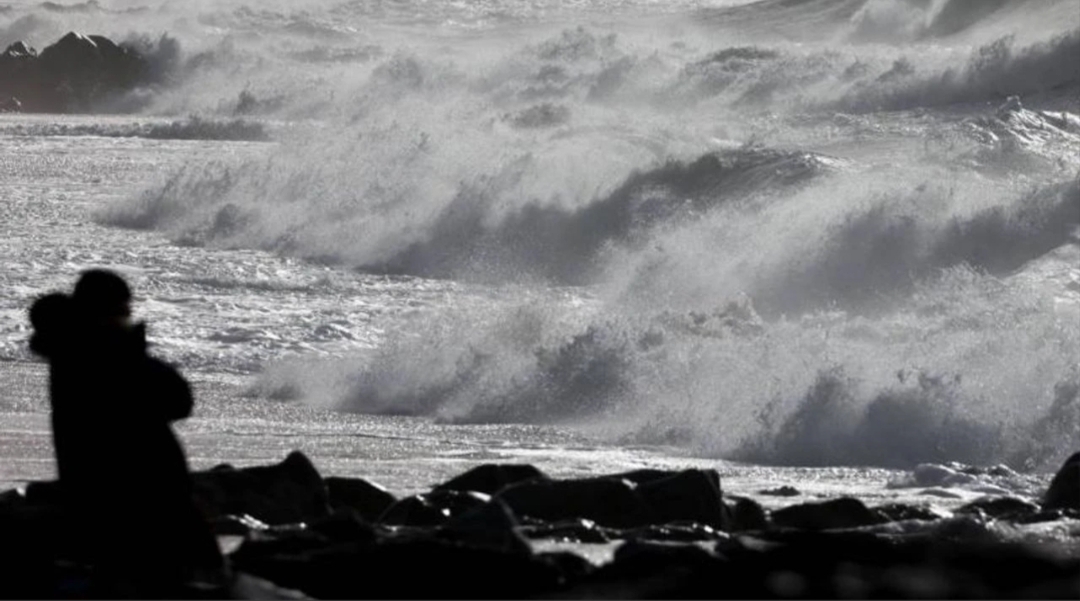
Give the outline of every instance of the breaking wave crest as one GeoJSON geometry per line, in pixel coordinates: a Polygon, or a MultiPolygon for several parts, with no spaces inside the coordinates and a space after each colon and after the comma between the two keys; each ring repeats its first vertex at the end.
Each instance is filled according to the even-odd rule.
{"type": "Polygon", "coordinates": [[[1080,274],[1072,264],[1080,221],[1080,123],[1075,100],[1080,23],[1060,2],[980,4],[950,1],[769,0],[675,17],[641,35],[641,21],[627,15],[617,35],[601,24],[566,29],[516,18],[513,40],[456,25],[402,48],[403,26],[329,32],[291,25],[301,14],[230,10],[209,20],[224,31],[271,29],[282,43],[268,47],[259,36],[228,35],[187,56],[184,79],[149,110],[293,120],[296,128],[239,159],[188,165],[145,193],[109,207],[97,217],[112,225],[160,230],[181,244],[255,248],[369,272],[456,279],[488,285],[500,302],[435,311],[401,324],[376,349],[335,362],[273,367],[265,379],[293,397],[317,398],[345,411],[421,415],[454,422],[568,423],[621,442],[676,444],[705,453],[766,463],[906,466],[921,462],[1007,463],[1029,469],[1048,469],[1079,443],[1076,390],[1080,347],[1080,274]],[[811,41],[785,35],[785,21],[804,33],[820,23],[826,32],[811,41]],[[1018,35],[1008,28],[1014,18],[1027,24],[1018,35]]]}
{"type": "Polygon", "coordinates": [[[746,298],[707,311],[634,313],[598,301],[589,309],[541,300],[476,313],[465,308],[395,331],[384,346],[361,358],[289,372],[287,379],[307,396],[329,397],[336,408],[366,413],[423,415],[458,423],[526,422],[571,425],[623,443],[674,445],[724,457],[788,465],[875,465],[897,467],[950,460],[979,464],[1006,463],[1018,469],[1053,469],[1080,441],[1080,401],[1077,397],[1080,321],[1052,310],[1053,301],[1023,288],[965,268],[955,268],[924,284],[906,310],[874,318],[856,318],[840,313],[817,313],[794,320],[762,321],[746,298]]]}

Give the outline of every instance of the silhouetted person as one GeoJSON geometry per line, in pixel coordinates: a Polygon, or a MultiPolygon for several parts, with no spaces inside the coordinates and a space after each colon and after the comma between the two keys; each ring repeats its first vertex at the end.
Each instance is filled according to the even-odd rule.
{"type": "Polygon", "coordinates": [[[176,370],[147,353],[144,324],[130,324],[130,290],[122,278],[108,271],[94,270],[83,273],[70,297],[54,293],[41,298],[32,306],[30,316],[35,329],[30,348],[49,359],[53,433],[60,484],[68,507],[79,526],[90,562],[107,580],[130,583],[134,588],[119,591],[148,596],[167,595],[196,574],[218,571],[225,565],[210,530],[195,506],[185,454],[169,423],[189,416],[193,405],[190,387],[176,370]]]}

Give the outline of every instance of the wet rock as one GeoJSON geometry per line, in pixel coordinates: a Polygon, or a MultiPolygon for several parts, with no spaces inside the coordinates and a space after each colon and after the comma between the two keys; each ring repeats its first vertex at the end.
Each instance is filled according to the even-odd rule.
{"type": "Polygon", "coordinates": [[[996,519],[1016,519],[1032,515],[1039,511],[1039,506],[1029,501],[1014,497],[984,497],[966,504],[955,510],[956,515],[976,514],[996,519]]]}
{"type": "Polygon", "coordinates": [[[695,522],[723,530],[730,528],[731,518],[723,501],[718,473],[714,470],[688,469],[663,477],[643,482],[638,486],[637,491],[647,504],[650,511],[649,522],[655,524],[685,521],[695,522]]]}
{"type": "Polygon", "coordinates": [[[596,478],[563,481],[531,480],[512,485],[502,490],[498,496],[518,515],[550,522],[584,519],[612,528],[630,528],[675,522],[694,522],[720,529],[727,528],[731,518],[722,498],[718,473],[713,470],[691,470],[682,471],[640,470],[596,478]]]}
{"type": "Polygon", "coordinates": [[[793,487],[785,485],[774,489],[761,490],[758,494],[783,497],[791,497],[798,496],[802,493],[793,487]]]}
{"type": "Polygon", "coordinates": [[[856,498],[845,497],[818,503],[807,503],[788,507],[774,511],[771,516],[773,524],[779,527],[807,530],[825,530],[860,527],[881,523],[883,519],[856,498]]]}
{"type": "Polygon", "coordinates": [[[367,521],[376,521],[397,499],[383,487],[361,478],[328,477],[324,479],[327,490],[329,502],[332,509],[339,510],[346,508],[354,510],[367,521]]]}
{"type": "Polygon", "coordinates": [[[630,539],[669,542],[688,542],[711,541],[727,537],[725,533],[707,525],[692,522],[690,523],[672,523],[651,525],[635,529],[626,533],[625,538],[630,539]]]}
{"type": "Polygon", "coordinates": [[[768,527],[768,517],[766,511],[762,505],[750,498],[738,496],[730,496],[726,502],[728,506],[728,512],[730,516],[730,522],[727,529],[730,532],[738,532],[762,530],[768,527]]]}
{"type": "Polygon", "coordinates": [[[1067,509],[1080,510],[1080,451],[1068,458],[1052,480],[1048,489],[1043,498],[1043,507],[1047,509],[1067,509]]]}
{"type": "Polygon", "coordinates": [[[220,515],[208,521],[212,531],[215,535],[224,536],[228,535],[239,536],[246,535],[254,531],[264,531],[268,529],[268,525],[248,515],[245,514],[241,515],[220,515]]]}
{"type": "Polygon", "coordinates": [[[940,519],[946,516],[931,507],[918,505],[913,505],[898,503],[875,506],[872,510],[885,521],[890,522],[910,520],[923,520],[927,521],[940,519]]]}
{"type": "Polygon", "coordinates": [[[600,526],[590,520],[577,519],[552,523],[542,522],[522,526],[520,530],[527,538],[534,539],[560,540],[566,542],[595,543],[604,543],[619,538],[620,534],[618,531],[600,526]]]}
{"type": "Polygon", "coordinates": [[[497,499],[494,499],[466,511],[448,520],[438,531],[439,536],[444,539],[466,543],[475,546],[483,546],[497,549],[510,553],[531,554],[531,548],[527,540],[518,530],[520,524],[511,511],[503,502],[497,499]]]}
{"type": "Polygon", "coordinates": [[[449,520],[481,505],[488,503],[491,499],[490,495],[468,491],[446,490],[434,490],[429,493],[419,494],[399,500],[387,509],[378,519],[379,523],[390,525],[421,526],[440,526],[449,520]]]}
{"type": "Polygon", "coordinates": [[[438,490],[474,491],[493,495],[509,485],[531,480],[548,480],[547,476],[536,467],[528,464],[484,464],[471,469],[434,488],[438,490]]]}
{"type": "Polygon", "coordinates": [[[246,514],[270,525],[304,522],[329,515],[330,509],[326,487],[319,473],[307,457],[298,451],[293,451],[279,464],[238,469],[228,466],[220,466],[209,471],[192,473],[192,479],[196,502],[208,519],[227,514],[237,515],[246,514]]]}
{"type": "Polygon", "coordinates": [[[581,518],[591,520],[601,525],[617,528],[628,528],[648,523],[650,508],[638,493],[636,485],[624,478],[601,478],[555,481],[528,481],[509,486],[496,496],[507,504],[515,514],[550,522],[566,521],[581,518]]]}

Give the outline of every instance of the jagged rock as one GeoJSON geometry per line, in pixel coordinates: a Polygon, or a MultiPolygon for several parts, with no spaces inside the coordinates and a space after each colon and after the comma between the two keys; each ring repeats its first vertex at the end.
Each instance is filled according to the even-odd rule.
{"type": "Polygon", "coordinates": [[[247,514],[270,525],[303,522],[326,516],[330,511],[326,487],[318,471],[303,453],[294,450],[280,464],[237,469],[225,465],[208,471],[192,473],[192,478],[196,502],[209,519],[226,514],[247,514]]]}
{"type": "Polygon", "coordinates": [[[5,99],[0,99],[0,113],[18,113],[22,112],[22,103],[18,98],[12,97],[5,99]]]}
{"type": "Polygon", "coordinates": [[[327,477],[325,481],[331,508],[337,510],[348,508],[354,510],[366,520],[374,522],[392,505],[398,500],[384,488],[361,478],[327,477]]]}
{"type": "MultiPolygon", "coordinates": [[[[40,55],[22,41],[11,44],[0,57],[0,97],[18,100],[20,110],[28,112],[67,112],[91,110],[105,102],[148,82],[151,76],[147,59],[136,52],[104,36],[69,32],[53,44],[42,49],[40,55]]],[[[2,110],[11,110],[12,101],[6,101],[7,108],[2,110]]]]}
{"type": "Polygon", "coordinates": [[[547,480],[547,476],[536,467],[528,464],[485,464],[473,468],[434,488],[438,490],[473,491],[493,495],[509,485],[534,479],[547,480]]]}
{"type": "Polygon", "coordinates": [[[28,45],[23,41],[17,41],[6,48],[4,52],[0,55],[0,59],[25,59],[36,58],[38,55],[37,51],[32,47],[28,45]]]}
{"type": "Polygon", "coordinates": [[[771,516],[773,524],[779,527],[807,530],[826,530],[859,527],[881,523],[883,519],[868,508],[859,499],[845,497],[818,503],[808,503],[791,506],[773,511],[771,516]]]}
{"type": "Polygon", "coordinates": [[[96,42],[89,37],[75,32],[69,32],[53,44],[43,49],[38,57],[46,68],[58,71],[66,71],[72,68],[91,66],[102,59],[102,55],[96,42]]]}
{"type": "Polygon", "coordinates": [[[419,494],[399,500],[387,509],[378,519],[379,523],[390,525],[425,526],[436,526],[479,506],[488,503],[492,498],[488,495],[476,492],[449,490],[435,490],[429,493],[419,494]]]}
{"type": "Polygon", "coordinates": [[[1053,478],[1043,499],[1043,507],[1047,509],[1067,509],[1080,510],[1080,451],[1069,457],[1053,478]]]}

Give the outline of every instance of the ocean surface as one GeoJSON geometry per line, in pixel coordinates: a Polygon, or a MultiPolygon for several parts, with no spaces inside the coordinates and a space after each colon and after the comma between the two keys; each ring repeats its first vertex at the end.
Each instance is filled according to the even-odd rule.
{"type": "Polygon", "coordinates": [[[29,354],[26,310],[37,294],[69,288],[83,268],[110,267],[131,280],[156,354],[178,365],[198,388],[196,416],[178,427],[195,468],[272,462],[302,448],[326,475],[364,476],[402,494],[422,490],[479,462],[533,462],[555,476],[589,475],[640,467],[715,466],[726,489],[774,505],[793,502],[760,491],[791,484],[807,499],[853,494],[868,500],[928,503],[946,509],[987,493],[1037,497],[1066,456],[1080,449],[1080,1],[1076,0],[530,0],[96,1],[83,3],[0,1],[0,48],[21,39],[40,49],[71,30],[134,42],[170,77],[168,85],[132,92],[91,116],[0,114],[0,486],[53,477],[44,368],[29,354]],[[268,142],[200,139],[198,123],[237,123],[237,118],[264,128],[268,142]],[[146,132],[177,121],[194,139],[161,139],[146,132]]]}

